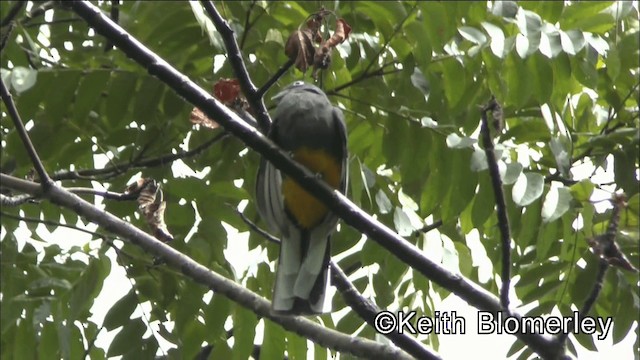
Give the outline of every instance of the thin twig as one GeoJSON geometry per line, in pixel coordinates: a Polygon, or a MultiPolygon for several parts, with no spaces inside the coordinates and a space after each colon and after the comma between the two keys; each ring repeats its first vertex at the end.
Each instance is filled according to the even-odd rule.
{"type": "Polygon", "coordinates": [[[212,1],[201,0],[202,4],[224,41],[227,52],[228,59],[240,84],[241,89],[256,117],[260,128],[263,133],[268,133],[271,121],[263,100],[257,93],[258,90],[251,80],[235,37],[234,32],[224,18],[220,15],[212,1]]]}
{"type": "MultiPolygon", "coordinates": [[[[95,345],[95,343],[99,335],[103,328],[103,326],[100,326],[93,337],[89,342],[87,347],[84,352],[84,356],[81,358],[85,359],[89,356],[92,349],[95,345]]],[[[86,337],[86,332],[85,335],[86,337]]]]}
{"type": "Polygon", "coordinates": [[[262,86],[258,90],[256,95],[262,98],[269,89],[272,86],[284,75],[295,62],[295,59],[290,59],[262,86]]]}
{"type": "Polygon", "coordinates": [[[402,71],[402,69],[395,69],[387,71],[384,71],[385,68],[391,65],[395,65],[394,61],[382,65],[380,68],[372,72],[365,71],[355,78],[343,84],[339,85],[334,88],[327,91],[327,95],[333,95],[346,88],[354,85],[362,81],[373,77],[382,76],[395,73],[402,71]]]}
{"type": "Polygon", "coordinates": [[[3,217],[9,218],[14,220],[41,224],[58,227],[62,227],[71,229],[95,236],[95,237],[104,239],[107,238],[114,238],[108,235],[80,228],[74,225],[65,224],[58,222],[49,220],[45,220],[37,218],[18,216],[7,213],[0,211],[0,215],[3,217]]]}
{"type": "Polygon", "coordinates": [[[239,46],[240,49],[243,49],[247,36],[252,24],[251,25],[250,19],[252,11],[257,2],[257,0],[252,0],[252,1],[247,10],[245,16],[245,20],[242,37],[241,38],[239,46]]]}
{"type": "Polygon", "coordinates": [[[442,220],[438,220],[432,223],[433,224],[426,225],[420,229],[418,229],[414,231],[414,235],[416,235],[420,233],[426,233],[431,231],[439,227],[443,224],[442,220]]]}
{"type": "Polygon", "coordinates": [[[5,206],[16,207],[31,201],[35,198],[34,197],[30,195],[26,194],[22,194],[13,196],[9,196],[2,194],[0,194],[0,205],[5,206]]]}
{"type": "Polygon", "coordinates": [[[493,97],[490,102],[482,109],[481,115],[482,119],[481,134],[488,165],[489,172],[496,201],[498,223],[501,235],[502,259],[502,269],[501,276],[502,284],[500,294],[501,304],[504,310],[509,311],[509,293],[511,280],[510,275],[511,260],[510,247],[511,240],[510,229],[507,212],[507,208],[502,186],[502,182],[491,136],[489,125],[487,118],[487,112],[496,110],[499,106],[493,97]]]}
{"type": "Polygon", "coordinates": [[[386,49],[389,45],[391,40],[399,33],[405,23],[417,8],[418,4],[416,3],[399,24],[397,24],[389,38],[385,42],[385,43],[371,60],[365,69],[363,74],[369,73],[368,72],[381,55],[386,49]]]}
{"type": "Polygon", "coordinates": [[[214,144],[230,135],[226,132],[222,132],[192,150],[186,151],[181,151],[174,154],[169,154],[143,160],[139,159],[122,164],[118,164],[100,169],[85,169],[70,171],[66,170],[54,172],[52,176],[53,180],[73,180],[78,179],[95,180],[99,176],[109,176],[118,175],[130,170],[160,166],[169,164],[176,160],[191,157],[199,154],[214,144]]]}
{"type": "Polygon", "coordinates": [[[23,124],[12,97],[4,83],[4,81],[0,81],[0,86],[1,96],[7,108],[9,114],[13,121],[17,131],[30,157],[35,169],[39,176],[41,184],[45,189],[52,181],[45,169],[33,145],[23,124]]]}
{"type": "Polygon", "coordinates": [[[134,200],[138,198],[138,194],[134,192],[130,193],[120,193],[109,191],[103,191],[89,188],[75,187],[66,188],[66,190],[72,193],[79,195],[93,195],[102,197],[106,199],[122,201],[134,200]]]}

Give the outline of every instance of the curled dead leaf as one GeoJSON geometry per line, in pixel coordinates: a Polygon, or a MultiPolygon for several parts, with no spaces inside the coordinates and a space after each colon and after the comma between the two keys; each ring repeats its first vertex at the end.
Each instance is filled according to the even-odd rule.
{"type": "Polygon", "coordinates": [[[351,28],[346,21],[341,18],[336,21],[336,28],[334,33],[327,41],[324,45],[325,46],[330,48],[334,47],[343,42],[347,39],[351,31],[351,28]]]}
{"type": "Polygon", "coordinates": [[[294,65],[301,71],[304,72],[310,67],[314,60],[315,48],[312,42],[313,34],[309,28],[304,30],[296,30],[289,37],[285,46],[285,53],[290,59],[295,61],[294,65]]]}
{"type": "Polygon", "coordinates": [[[127,187],[124,193],[139,193],[137,199],[139,212],[142,214],[146,222],[151,229],[152,234],[158,239],[164,242],[172,241],[174,238],[169,232],[164,219],[165,217],[166,203],[163,199],[163,194],[159,184],[154,179],[142,178],[127,187]]]}

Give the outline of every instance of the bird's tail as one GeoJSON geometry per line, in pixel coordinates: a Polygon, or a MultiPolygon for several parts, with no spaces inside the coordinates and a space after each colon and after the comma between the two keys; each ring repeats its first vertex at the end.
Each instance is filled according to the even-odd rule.
{"type": "Polygon", "coordinates": [[[306,315],[321,314],[330,310],[325,304],[325,297],[328,285],[330,253],[329,236],[315,236],[307,231],[295,232],[288,237],[283,237],[281,244],[272,303],[273,310],[279,314],[296,315],[306,315]]]}

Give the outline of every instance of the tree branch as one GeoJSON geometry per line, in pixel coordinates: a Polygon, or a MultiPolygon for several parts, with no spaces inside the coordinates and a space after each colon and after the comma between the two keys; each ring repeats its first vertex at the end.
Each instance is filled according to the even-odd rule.
{"type": "Polygon", "coordinates": [[[348,87],[352,86],[360,82],[369,78],[378,76],[382,76],[395,73],[402,71],[401,69],[395,69],[387,71],[384,71],[385,68],[391,65],[395,65],[394,61],[382,65],[380,68],[372,72],[368,72],[368,69],[366,70],[354,79],[343,84],[339,85],[334,88],[327,91],[327,95],[334,95],[348,87]]]}
{"type": "Polygon", "coordinates": [[[30,157],[35,169],[38,174],[43,187],[49,186],[52,181],[48,175],[33,145],[23,124],[12,97],[4,83],[4,81],[0,81],[0,90],[2,99],[6,106],[9,114],[12,119],[18,133],[30,157]]]}
{"type": "MultiPolygon", "coordinates": [[[[494,146],[487,118],[487,111],[493,111],[494,117],[499,113],[501,117],[502,112],[499,105],[493,97],[486,106],[482,109],[481,116],[482,120],[481,133],[484,148],[488,164],[489,172],[496,201],[498,222],[501,235],[502,253],[502,269],[501,276],[502,284],[500,294],[500,298],[503,309],[509,312],[509,301],[511,257],[510,252],[511,237],[506,204],[498,165],[494,150],[494,146]]],[[[493,118],[494,122],[504,120],[493,118]]]]}
{"type": "Polygon", "coordinates": [[[289,60],[258,90],[256,95],[262,98],[267,91],[279,80],[279,78],[283,76],[295,62],[294,58],[289,60]]]}
{"type": "MultiPolygon", "coordinates": [[[[47,196],[53,203],[72,210],[85,219],[98,225],[102,228],[142,248],[150,254],[164,259],[165,263],[199,283],[207,286],[215,292],[223,295],[235,302],[253,311],[258,315],[269,319],[289,330],[307,338],[322,346],[361,357],[368,358],[401,359],[410,359],[410,356],[398,349],[369,340],[360,338],[354,338],[348,335],[326,328],[303,317],[295,316],[281,316],[274,314],[270,311],[270,302],[225,277],[214,272],[199,264],[192,259],[130,224],[115,216],[98,208],[54,183],[45,190],[47,196]]],[[[31,195],[37,195],[41,190],[38,186],[31,195]]]]}
{"type": "Polygon", "coordinates": [[[255,115],[262,132],[266,134],[270,127],[271,121],[263,101],[262,97],[258,96],[258,90],[251,80],[243,59],[233,31],[227,22],[219,13],[211,1],[200,0],[203,6],[223,39],[227,51],[227,55],[235,74],[238,79],[241,89],[255,115]]]}
{"type": "Polygon", "coordinates": [[[9,10],[7,14],[0,22],[0,27],[3,27],[7,25],[15,19],[15,18],[22,9],[26,2],[22,1],[18,1],[13,4],[13,5],[9,10]]]}
{"type": "Polygon", "coordinates": [[[65,224],[59,222],[29,217],[18,216],[10,214],[0,211],[0,215],[14,220],[27,222],[41,224],[58,227],[62,227],[71,229],[85,233],[103,239],[112,237],[100,233],[91,231],[77,227],[78,226],[65,224]]]}
{"type": "Polygon", "coordinates": [[[174,154],[169,154],[143,160],[137,160],[122,164],[118,164],[100,169],[87,169],[70,171],[66,170],[54,172],[52,176],[53,180],[69,180],[82,179],[93,180],[100,176],[106,176],[108,177],[121,174],[129,170],[159,166],[169,164],[176,160],[191,157],[199,154],[214,144],[231,135],[226,132],[222,132],[192,150],[186,151],[181,151],[174,154]]]}
{"type": "Polygon", "coordinates": [[[390,42],[400,31],[405,23],[417,8],[418,4],[416,3],[399,24],[394,28],[393,32],[378,52],[372,59],[364,70],[363,74],[366,74],[371,68],[388,46],[390,42]]]}
{"type": "MultiPolygon", "coordinates": [[[[39,197],[43,195],[42,191],[38,191],[40,186],[38,183],[14,177],[14,176],[3,174],[0,174],[0,180],[2,180],[2,185],[7,188],[23,192],[29,194],[35,194],[35,196],[22,194],[11,197],[3,196],[2,201],[10,201],[7,205],[16,206],[29,200],[39,197]],[[20,202],[15,205],[10,204],[13,202],[20,202]],[[26,201],[22,199],[26,197],[26,201]]],[[[130,193],[120,193],[108,191],[104,191],[88,188],[74,187],[72,188],[66,188],[67,191],[79,195],[91,195],[100,196],[107,199],[122,201],[134,200],[137,198],[138,194],[134,192],[130,193]]]]}
{"type": "Polygon", "coordinates": [[[14,207],[19,206],[33,200],[33,196],[26,194],[11,196],[0,194],[0,205],[5,206],[14,207]]]}
{"type": "MultiPolygon", "coordinates": [[[[489,311],[498,311],[502,308],[497,298],[485,289],[460,275],[451,272],[427,258],[420,250],[374,218],[357,207],[342,194],[316,178],[314,174],[291,159],[289,155],[209,94],[171,66],[102,14],[100,10],[87,2],[72,1],[71,6],[97,33],[110,38],[119,49],[169,86],[178,94],[200,109],[210,118],[214,118],[227,130],[264,157],[285,174],[289,176],[341,218],[347,223],[384,247],[404,262],[441,286],[455,293],[474,307],[489,311]]],[[[553,357],[558,351],[553,345],[549,337],[531,333],[517,333],[518,337],[543,357],[553,357]]],[[[517,318],[519,314],[511,314],[517,318]]]]}

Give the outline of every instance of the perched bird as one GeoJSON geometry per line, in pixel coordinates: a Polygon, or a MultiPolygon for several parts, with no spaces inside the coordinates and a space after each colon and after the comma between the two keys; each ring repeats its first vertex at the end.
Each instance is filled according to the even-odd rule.
{"type": "MultiPolygon", "coordinates": [[[[329,304],[325,305],[325,297],[328,285],[330,252],[329,239],[339,219],[319,201],[291,178],[283,174],[270,163],[263,158],[258,171],[256,185],[256,199],[259,213],[272,230],[281,233],[281,243],[272,302],[272,308],[276,313],[296,315],[320,314],[329,311],[329,304]]],[[[273,123],[268,136],[296,161],[306,167],[333,188],[345,193],[347,186],[348,163],[346,128],[342,111],[332,105],[324,92],[316,86],[300,82],[295,82],[273,97],[277,104],[272,117],[273,123]]]]}

